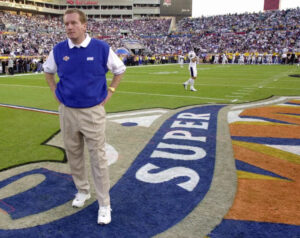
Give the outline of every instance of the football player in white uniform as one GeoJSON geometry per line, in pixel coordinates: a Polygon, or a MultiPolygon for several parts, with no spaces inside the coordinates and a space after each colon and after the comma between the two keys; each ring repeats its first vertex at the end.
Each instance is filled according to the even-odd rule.
{"type": "Polygon", "coordinates": [[[198,60],[196,55],[194,51],[190,51],[188,54],[188,57],[190,61],[189,66],[190,76],[191,76],[183,85],[186,90],[187,90],[189,84],[190,86],[190,90],[193,91],[197,91],[194,87],[194,80],[196,80],[197,76],[197,62],[198,60]]]}
{"type": "Polygon", "coordinates": [[[239,65],[245,64],[244,63],[244,55],[242,52],[239,56],[239,61],[238,59],[239,65]]]}
{"type": "Polygon", "coordinates": [[[214,64],[219,64],[219,54],[216,54],[214,60],[214,64]]]}
{"type": "Polygon", "coordinates": [[[232,62],[230,63],[235,64],[235,61],[236,55],[237,54],[233,53],[232,58],[232,62]]]}
{"type": "Polygon", "coordinates": [[[256,57],[255,53],[252,53],[251,64],[256,64],[256,57]]]}
{"type": "Polygon", "coordinates": [[[180,54],[178,57],[178,60],[181,68],[183,68],[184,60],[184,56],[180,54]]]}
{"type": "Polygon", "coordinates": [[[223,53],[222,58],[222,64],[227,64],[228,62],[228,61],[227,57],[225,53],[223,53]]]}

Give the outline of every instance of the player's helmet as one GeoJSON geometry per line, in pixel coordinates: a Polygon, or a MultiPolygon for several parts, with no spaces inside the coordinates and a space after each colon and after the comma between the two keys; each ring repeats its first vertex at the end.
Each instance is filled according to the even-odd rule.
{"type": "Polygon", "coordinates": [[[190,59],[192,59],[196,57],[196,56],[195,52],[192,51],[188,53],[189,60],[190,59]]]}

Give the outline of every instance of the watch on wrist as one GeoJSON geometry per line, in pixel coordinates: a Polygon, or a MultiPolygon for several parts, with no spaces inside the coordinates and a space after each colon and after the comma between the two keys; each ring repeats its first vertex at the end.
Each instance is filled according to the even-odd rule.
{"type": "Polygon", "coordinates": [[[117,90],[113,87],[108,87],[109,88],[107,89],[113,93],[117,90]]]}

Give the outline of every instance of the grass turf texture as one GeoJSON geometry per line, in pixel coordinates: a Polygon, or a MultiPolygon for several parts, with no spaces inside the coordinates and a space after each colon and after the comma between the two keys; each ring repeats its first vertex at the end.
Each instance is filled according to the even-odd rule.
{"type": "MultiPolygon", "coordinates": [[[[198,77],[194,85],[199,91],[193,92],[184,90],[181,84],[189,78],[189,73],[187,64],[182,68],[178,65],[156,65],[144,67],[129,67],[117,91],[106,106],[107,112],[114,112],[150,108],[176,108],[184,106],[211,103],[222,104],[241,103],[269,98],[274,95],[283,96],[294,96],[300,95],[300,79],[287,76],[291,74],[300,74],[300,68],[296,66],[276,65],[198,65],[198,77]]],[[[51,160],[62,161],[64,157],[63,152],[53,147],[41,145],[42,143],[59,130],[58,116],[13,109],[0,108],[0,132],[2,136],[0,140],[0,156],[1,160],[0,171],[13,166],[30,162],[51,160]]],[[[45,81],[43,74],[34,74],[32,75],[21,75],[0,77],[0,103],[52,110],[57,110],[57,105],[45,81]]],[[[108,72],[107,79],[111,79],[112,75],[108,72]]]]}
{"type": "Polygon", "coordinates": [[[0,130],[2,135],[0,141],[0,157],[1,155],[0,171],[3,169],[30,162],[43,161],[51,160],[52,161],[63,161],[64,157],[63,151],[52,146],[43,145],[44,142],[59,129],[58,116],[52,116],[47,114],[28,111],[18,110],[7,108],[0,108],[1,128],[0,130]]]}

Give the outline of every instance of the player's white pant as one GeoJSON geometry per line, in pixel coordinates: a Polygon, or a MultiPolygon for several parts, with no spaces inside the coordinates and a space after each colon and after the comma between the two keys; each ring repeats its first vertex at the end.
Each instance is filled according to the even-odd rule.
{"type": "Polygon", "coordinates": [[[180,67],[183,67],[184,61],[185,60],[181,59],[179,61],[180,67]]]}
{"type": "Polygon", "coordinates": [[[194,78],[198,77],[197,76],[197,68],[195,67],[189,67],[191,77],[194,78]]]}

